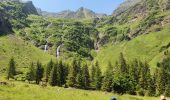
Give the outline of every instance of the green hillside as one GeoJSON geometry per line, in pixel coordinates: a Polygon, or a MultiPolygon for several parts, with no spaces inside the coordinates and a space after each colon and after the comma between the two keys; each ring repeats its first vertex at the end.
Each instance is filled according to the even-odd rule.
{"type": "Polygon", "coordinates": [[[40,61],[44,64],[45,64],[51,59],[55,59],[55,57],[48,54],[49,53],[44,53],[44,51],[37,48],[31,44],[23,40],[16,36],[12,35],[9,35],[5,36],[1,36],[0,39],[0,67],[1,65],[0,69],[2,73],[3,70],[3,73],[8,65],[8,63],[11,57],[14,57],[15,61],[16,59],[17,69],[21,71],[25,70],[25,68],[28,68],[30,66],[31,62],[35,62],[39,60],[40,61]]]}
{"type": "Polygon", "coordinates": [[[164,50],[160,51],[162,47],[168,45],[170,42],[170,32],[169,28],[165,28],[165,29],[159,32],[154,32],[147,34],[142,35],[130,41],[126,42],[117,43],[113,44],[109,44],[105,46],[100,49],[96,58],[96,60],[98,60],[104,69],[105,68],[107,67],[104,65],[107,65],[109,61],[113,63],[114,65],[117,60],[119,55],[121,51],[122,52],[128,60],[129,62],[136,58],[137,59],[141,59],[141,60],[149,62],[149,63],[151,66],[152,67],[156,67],[157,62],[161,61],[164,55],[163,56],[164,51],[168,50],[168,48],[164,50]]]}

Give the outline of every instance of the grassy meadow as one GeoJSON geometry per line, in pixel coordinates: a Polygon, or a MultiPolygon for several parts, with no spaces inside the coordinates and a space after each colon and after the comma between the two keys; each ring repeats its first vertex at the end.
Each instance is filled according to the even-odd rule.
{"type": "Polygon", "coordinates": [[[38,85],[28,84],[29,83],[15,82],[11,81],[7,83],[10,85],[0,85],[0,100],[110,100],[110,97],[113,96],[117,98],[119,100],[159,100],[159,98],[153,97],[142,97],[126,95],[119,95],[111,93],[102,92],[100,91],[96,91],[82,90],[71,88],[53,87],[50,86],[44,87],[38,85]]]}

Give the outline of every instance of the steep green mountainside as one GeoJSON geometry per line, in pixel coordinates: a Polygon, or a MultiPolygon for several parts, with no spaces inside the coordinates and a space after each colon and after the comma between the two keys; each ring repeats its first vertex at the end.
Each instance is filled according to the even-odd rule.
{"type": "Polygon", "coordinates": [[[59,46],[60,52],[60,56],[65,59],[68,59],[72,57],[76,57],[85,58],[90,61],[99,60],[99,62],[103,67],[104,69],[107,64],[109,60],[114,64],[116,61],[120,52],[123,52],[130,62],[134,58],[139,58],[144,61],[147,61],[153,67],[157,66],[156,65],[164,55],[163,54],[169,47],[162,49],[160,49],[169,44],[169,13],[170,15],[169,6],[169,2],[165,0],[138,0],[140,1],[129,0],[120,6],[115,12],[121,11],[121,13],[108,17],[97,18],[80,20],[79,21],[72,19],[67,19],[45,18],[43,17],[30,15],[27,19],[29,26],[22,30],[18,31],[18,34],[23,37],[23,39],[33,42],[35,46],[36,46],[44,50],[47,45],[48,47],[48,52],[55,56],[59,46]],[[122,10],[124,6],[128,6],[126,10],[122,10]]]}
{"type": "Polygon", "coordinates": [[[8,66],[8,62],[11,57],[14,57],[16,61],[17,65],[17,67],[20,71],[24,71],[25,69],[25,68],[29,67],[31,62],[35,62],[38,60],[45,64],[51,59],[55,59],[55,57],[51,56],[48,54],[37,48],[30,43],[27,42],[23,40],[19,37],[14,34],[14,31],[17,31],[18,29],[22,29],[26,27],[27,25],[26,21],[26,17],[30,14],[36,14],[34,11],[30,10],[29,11],[31,3],[29,2],[23,3],[16,0],[15,1],[5,0],[4,2],[4,0],[0,2],[0,12],[1,10],[0,17],[0,72],[4,72],[5,71],[7,66],[8,66]]]}
{"type": "MultiPolygon", "coordinates": [[[[113,16],[108,16],[100,18],[96,18],[79,20],[74,19],[46,17],[35,15],[36,13],[34,10],[27,10],[34,7],[29,6],[25,12],[24,8],[24,4],[19,2],[12,2],[10,1],[1,3],[1,7],[3,12],[10,15],[10,20],[5,21],[2,15],[2,27],[7,28],[6,24],[4,22],[9,22],[11,27],[14,31],[18,37],[21,37],[25,41],[27,41],[43,51],[56,57],[59,57],[63,59],[68,60],[74,57],[87,60],[87,61],[92,62],[98,60],[104,69],[108,62],[110,61],[114,64],[118,58],[121,51],[125,55],[129,62],[134,58],[138,58],[149,63],[153,68],[165,57],[164,52],[166,52],[169,48],[170,39],[169,36],[170,13],[169,8],[170,3],[166,0],[140,0],[136,1],[132,0],[129,0],[124,3],[114,12],[113,16]],[[4,8],[12,7],[16,8],[8,10],[4,8]],[[14,14],[9,13],[10,12],[14,12],[14,14]],[[34,15],[29,15],[33,13],[34,15]],[[124,8],[128,8],[125,10],[124,8]]],[[[84,10],[83,7],[80,11],[84,10]]],[[[30,1],[28,3],[32,5],[30,1]]]]}
{"type": "Polygon", "coordinates": [[[55,57],[53,56],[51,56],[43,51],[37,48],[31,44],[23,40],[16,36],[12,35],[8,35],[6,36],[1,36],[0,39],[0,67],[1,65],[0,70],[0,72],[4,72],[5,71],[7,66],[8,66],[8,62],[12,56],[13,58],[14,56],[15,61],[16,59],[17,68],[19,71],[23,71],[27,70],[27,69],[30,65],[31,62],[35,62],[39,60],[40,61],[44,64],[46,64],[50,59],[54,59],[55,61],[55,57]]]}

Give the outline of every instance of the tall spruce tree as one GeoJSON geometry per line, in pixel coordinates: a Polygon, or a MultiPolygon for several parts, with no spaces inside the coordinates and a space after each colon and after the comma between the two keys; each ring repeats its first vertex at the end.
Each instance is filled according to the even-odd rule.
{"type": "Polygon", "coordinates": [[[69,70],[69,73],[67,82],[68,86],[73,87],[75,87],[77,83],[76,80],[76,78],[78,74],[77,70],[78,71],[77,65],[77,61],[74,59],[71,66],[69,70]]]}
{"type": "Polygon", "coordinates": [[[32,62],[30,67],[29,68],[29,69],[27,73],[26,78],[28,81],[34,81],[35,79],[35,70],[34,63],[32,62]]]}
{"type": "Polygon", "coordinates": [[[38,61],[37,63],[35,76],[36,82],[36,84],[40,84],[39,83],[43,77],[43,74],[44,70],[41,63],[38,61]]]}
{"type": "Polygon", "coordinates": [[[83,89],[84,85],[83,80],[83,73],[81,72],[83,72],[81,67],[80,66],[79,72],[76,77],[76,87],[79,88],[83,89]]]}
{"type": "Polygon", "coordinates": [[[123,54],[124,53],[120,53],[119,60],[120,66],[120,70],[122,74],[127,74],[128,72],[128,66],[123,54]]]}
{"type": "Polygon", "coordinates": [[[7,77],[8,81],[10,78],[14,78],[14,77],[16,74],[16,65],[13,57],[12,57],[9,62],[9,66],[7,70],[7,77]]]}
{"type": "Polygon", "coordinates": [[[109,92],[113,91],[112,90],[112,86],[113,76],[113,67],[111,63],[109,61],[108,66],[109,67],[107,67],[103,81],[102,91],[103,90],[109,92]]]}
{"type": "Polygon", "coordinates": [[[147,62],[143,63],[142,62],[140,63],[141,69],[139,81],[140,88],[144,89],[142,90],[147,90],[149,85],[149,81],[151,76],[150,73],[149,64],[148,66],[147,62]]]}
{"type": "Polygon", "coordinates": [[[46,78],[46,82],[50,81],[49,80],[50,74],[52,69],[54,65],[53,60],[52,62],[52,58],[48,64],[47,63],[45,76],[46,78]]]}
{"type": "Polygon", "coordinates": [[[95,68],[96,66],[95,79],[95,88],[98,90],[100,90],[102,85],[102,74],[98,61],[96,61],[95,68]]]}
{"type": "Polygon", "coordinates": [[[82,73],[83,85],[84,90],[85,89],[89,89],[90,85],[90,79],[89,70],[87,64],[85,64],[82,69],[82,73]]]}
{"type": "Polygon", "coordinates": [[[57,86],[58,84],[61,85],[59,84],[59,80],[58,77],[59,79],[58,72],[58,63],[56,63],[53,67],[50,74],[49,83],[51,86],[57,86]]]}
{"type": "Polygon", "coordinates": [[[156,75],[156,95],[159,95],[164,94],[165,90],[166,87],[165,87],[167,84],[167,74],[164,68],[160,68],[159,70],[157,69],[155,73],[156,75]]]}
{"type": "Polygon", "coordinates": [[[96,72],[96,67],[93,65],[92,64],[90,75],[91,87],[94,88],[95,88],[95,78],[96,74],[95,76],[96,72]]]}
{"type": "Polygon", "coordinates": [[[67,68],[66,64],[63,63],[61,59],[58,64],[58,76],[60,81],[59,84],[62,85],[66,83],[66,79],[68,75],[68,66],[67,68]]]}

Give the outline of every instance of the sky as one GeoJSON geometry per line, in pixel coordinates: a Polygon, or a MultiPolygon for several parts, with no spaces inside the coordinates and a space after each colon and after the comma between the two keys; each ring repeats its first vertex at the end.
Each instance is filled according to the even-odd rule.
{"type": "MultiPolygon", "coordinates": [[[[33,1],[34,5],[39,8],[40,8],[44,11],[53,12],[59,12],[65,10],[71,10],[76,11],[78,8],[83,7],[90,9],[97,13],[104,13],[110,15],[111,15],[114,10],[124,1],[126,0],[30,0],[33,1]]],[[[26,1],[28,0],[24,0],[22,1],[26,1]]]]}

